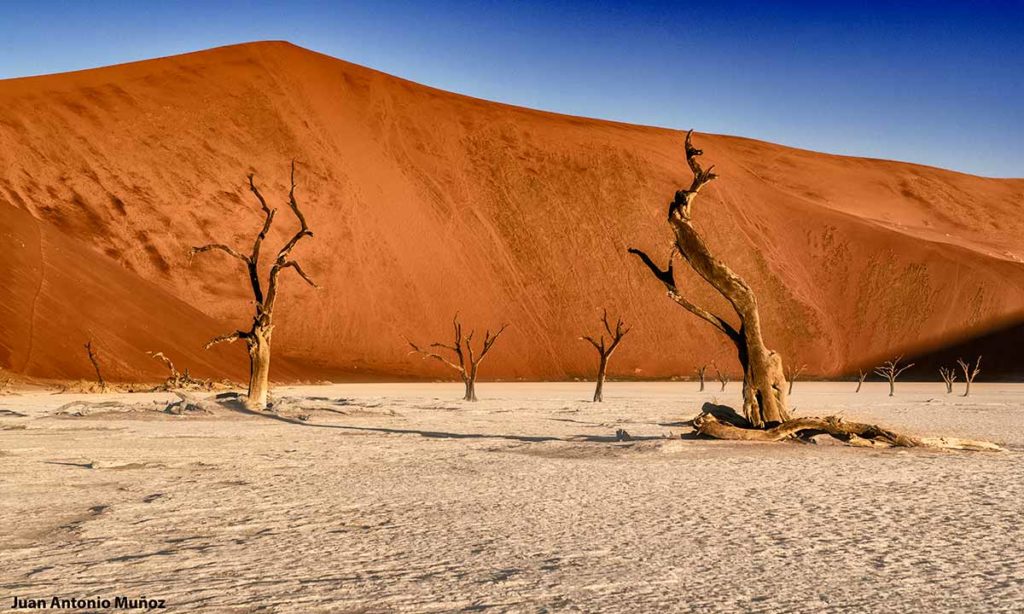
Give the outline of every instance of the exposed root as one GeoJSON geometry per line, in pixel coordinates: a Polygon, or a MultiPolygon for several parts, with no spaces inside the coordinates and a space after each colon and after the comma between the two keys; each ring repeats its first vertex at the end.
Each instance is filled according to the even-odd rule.
{"type": "Polygon", "coordinates": [[[946,437],[934,438],[917,438],[895,432],[876,425],[846,421],[837,416],[795,418],[768,429],[745,428],[721,421],[709,412],[703,412],[693,420],[693,425],[698,434],[718,439],[729,440],[774,442],[825,433],[856,447],[888,448],[893,447],[919,447],[939,449],[1002,451],[1001,447],[990,442],[946,437]]]}

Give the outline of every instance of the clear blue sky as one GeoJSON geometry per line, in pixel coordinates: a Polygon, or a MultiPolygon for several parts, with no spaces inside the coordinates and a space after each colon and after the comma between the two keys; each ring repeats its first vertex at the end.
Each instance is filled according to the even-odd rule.
{"type": "Polygon", "coordinates": [[[166,55],[252,40],[280,39],[422,83],[483,98],[559,112],[645,124],[741,135],[821,151],[905,160],[990,176],[1024,177],[1024,0],[954,2],[719,2],[483,1],[365,2],[115,1],[63,2],[0,0],[0,78],[66,71],[166,55]]]}

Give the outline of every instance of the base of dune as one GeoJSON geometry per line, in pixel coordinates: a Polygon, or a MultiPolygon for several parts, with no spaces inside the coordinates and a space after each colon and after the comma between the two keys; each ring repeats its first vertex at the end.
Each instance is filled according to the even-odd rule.
{"type": "Polygon", "coordinates": [[[605,404],[589,403],[589,384],[484,383],[478,384],[479,404],[463,403],[457,384],[351,385],[277,388],[296,423],[229,411],[192,415],[164,414],[170,394],[62,395],[25,391],[0,397],[0,598],[8,609],[13,597],[164,598],[170,611],[267,612],[409,611],[787,611],[1022,611],[1024,604],[1024,384],[976,384],[969,398],[945,394],[942,384],[901,383],[891,399],[884,384],[869,383],[856,395],[853,383],[797,382],[792,400],[799,415],[836,413],[921,435],[947,435],[996,441],[1007,446],[1003,453],[855,449],[831,442],[758,444],[680,438],[705,402],[739,405],[738,385],[697,393],[695,383],[608,383],[605,404]],[[57,416],[57,408],[76,400],[117,403],[57,416]],[[616,441],[616,429],[628,431],[631,441],[616,441]]]}

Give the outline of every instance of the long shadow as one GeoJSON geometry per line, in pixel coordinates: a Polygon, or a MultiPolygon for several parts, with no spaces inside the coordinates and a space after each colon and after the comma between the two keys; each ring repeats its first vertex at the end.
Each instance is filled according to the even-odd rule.
{"type": "MultiPolygon", "coordinates": [[[[530,443],[555,441],[570,442],[615,443],[621,441],[615,436],[578,435],[566,438],[553,436],[504,435],[481,433],[463,433],[382,427],[369,427],[310,423],[302,420],[270,413],[255,411],[248,408],[237,398],[220,398],[219,404],[238,413],[274,420],[304,427],[321,428],[393,434],[411,434],[429,438],[448,439],[499,439],[530,443]]],[[[664,439],[660,436],[632,436],[630,441],[638,441],[664,439]]]]}
{"type": "MultiPolygon", "coordinates": [[[[1024,318],[1018,318],[1015,322],[1003,325],[958,341],[942,345],[904,351],[904,364],[913,362],[915,366],[908,370],[902,379],[909,381],[938,381],[938,370],[939,366],[956,367],[958,357],[973,363],[977,356],[982,356],[981,369],[977,382],[988,381],[1019,382],[1024,380],[1024,355],[1020,352],[1024,344],[1024,318]]],[[[899,353],[894,351],[888,355],[875,357],[859,366],[870,373],[873,368],[899,353]]],[[[869,381],[878,379],[872,375],[869,381]]],[[[857,375],[854,370],[850,375],[857,375]]]]}

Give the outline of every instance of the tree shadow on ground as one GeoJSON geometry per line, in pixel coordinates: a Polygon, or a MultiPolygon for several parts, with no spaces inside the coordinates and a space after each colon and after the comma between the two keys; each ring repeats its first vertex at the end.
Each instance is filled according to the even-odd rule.
{"type": "MultiPolygon", "coordinates": [[[[416,429],[405,429],[389,427],[377,427],[311,423],[305,420],[268,412],[255,411],[246,407],[242,396],[218,395],[217,403],[230,410],[246,415],[260,417],[305,427],[392,434],[408,434],[440,439],[499,439],[530,443],[558,441],[565,442],[616,443],[624,442],[616,435],[603,436],[597,435],[580,435],[567,437],[515,435],[480,433],[462,433],[416,429]]],[[[631,436],[627,441],[660,440],[664,436],[631,436]]]]}

